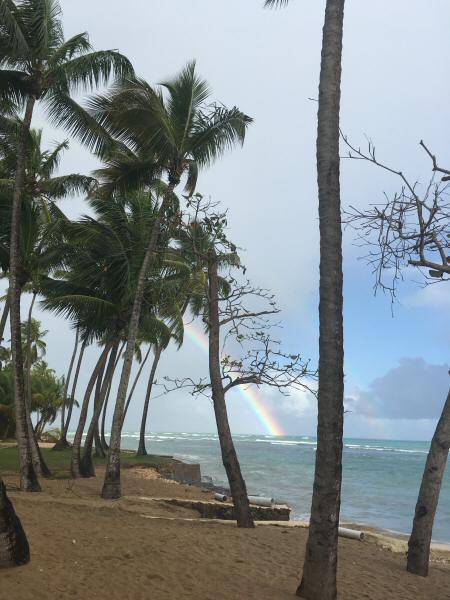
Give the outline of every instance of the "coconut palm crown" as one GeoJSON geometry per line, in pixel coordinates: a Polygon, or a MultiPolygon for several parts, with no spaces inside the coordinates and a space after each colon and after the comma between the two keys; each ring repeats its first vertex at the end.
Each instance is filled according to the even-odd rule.
{"type": "Polygon", "coordinates": [[[244,142],[246,130],[252,119],[235,107],[229,109],[220,104],[208,102],[212,92],[207,83],[197,75],[195,62],[190,62],[176,77],[153,89],[146,81],[136,78],[127,78],[114,85],[110,92],[93,97],[89,103],[91,116],[113,136],[127,147],[112,160],[115,170],[110,167],[107,172],[101,170],[97,173],[111,183],[115,179],[125,181],[128,173],[133,185],[139,181],[139,175],[145,182],[151,172],[156,178],[166,173],[170,184],[177,187],[183,174],[187,172],[186,191],[192,195],[196,186],[199,169],[209,166],[227,150],[244,142]]]}
{"type": "Polygon", "coordinates": [[[63,125],[84,142],[89,143],[89,129],[95,125],[71,97],[76,92],[91,89],[108,81],[111,76],[118,78],[133,74],[133,69],[128,59],[115,50],[94,51],[85,31],[65,40],[61,20],[61,10],[59,0],[0,0],[0,100],[6,106],[15,106],[19,109],[24,108],[29,98],[43,102],[51,119],[57,124],[63,125]]]}

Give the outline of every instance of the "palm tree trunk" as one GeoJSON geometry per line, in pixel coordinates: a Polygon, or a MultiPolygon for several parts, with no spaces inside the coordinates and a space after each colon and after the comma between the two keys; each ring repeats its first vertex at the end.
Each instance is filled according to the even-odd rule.
{"type": "Polygon", "coordinates": [[[450,390],[449,390],[443,410],[435,431],[427,458],[415,511],[412,533],[408,542],[407,571],[424,577],[428,576],[430,548],[433,526],[450,446],[450,390]]]}
{"type": "Polygon", "coordinates": [[[147,454],[145,443],[145,435],[146,427],[149,405],[154,379],[159,361],[162,353],[162,348],[156,348],[155,354],[149,378],[147,386],[140,429],[140,433],[139,444],[138,449],[136,453],[137,456],[146,456],[147,454]]]}
{"type": "Polygon", "coordinates": [[[75,434],[72,448],[71,463],[71,473],[73,478],[78,478],[82,477],[81,466],[81,445],[83,433],[87,417],[87,415],[90,399],[94,386],[105,364],[107,356],[110,350],[110,345],[106,344],[100,355],[87,385],[84,397],[80,414],[78,426],[75,434]]]}
{"type": "Polygon", "coordinates": [[[84,445],[83,457],[81,463],[81,471],[83,477],[95,477],[95,471],[92,459],[92,449],[96,427],[98,427],[98,422],[102,409],[107,390],[111,382],[114,371],[115,362],[118,350],[118,341],[112,347],[105,375],[102,380],[100,374],[97,381],[98,389],[96,395],[93,414],[84,445]]]}
{"type": "Polygon", "coordinates": [[[26,403],[27,419],[28,433],[30,442],[32,458],[36,472],[46,478],[51,477],[51,472],[46,464],[38,444],[39,436],[39,428],[34,429],[32,423],[31,417],[32,407],[31,364],[31,349],[32,345],[31,334],[32,314],[37,294],[33,292],[32,300],[29,307],[27,325],[26,354],[26,403]]]}
{"type": "Polygon", "coordinates": [[[79,331],[77,327],[74,348],[72,354],[66,379],[63,392],[63,399],[61,411],[61,430],[60,439],[53,448],[53,450],[61,450],[70,447],[66,437],[67,433],[65,429],[65,412],[69,386],[72,372],[78,348],[79,338],[79,331]]]}
{"type": "Polygon", "coordinates": [[[99,426],[98,420],[94,430],[95,455],[96,457],[105,458],[106,458],[106,453],[103,447],[100,435],[99,426]]]}
{"type": "Polygon", "coordinates": [[[75,394],[77,384],[85,349],[87,344],[86,341],[83,341],[78,359],[71,392],[71,403],[70,403],[66,421],[63,428],[60,439],[55,445],[52,450],[61,450],[65,448],[70,447],[70,443],[67,440],[67,435],[69,426],[71,419],[74,404],[75,394]]]}
{"type": "Polygon", "coordinates": [[[28,409],[31,414],[32,393],[31,384],[31,345],[32,347],[31,333],[32,313],[37,293],[33,291],[32,300],[29,309],[28,313],[27,328],[26,351],[26,385],[27,401],[28,409]]]}
{"type": "Polygon", "coordinates": [[[147,249],[139,275],[130,321],[124,360],[113,417],[109,450],[104,483],[101,495],[106,499],[115,499],[121,497],[120,462],[121,432],[124,408],[131,371],[134,351],[139,328],[139,323],[147,275],[153,263],[162,221],[172,196],[176,183],[170,182],[153,225],[147,249]]]}
{"type": "Polygon", "coordinates": [[[139,369],[136,375],[133,383],[125,406],[122,423],[122,428],[125,421],[126,416],[132,397],[136,387],[141,375],[143,369],[148,359],[151,349],[150,345],[144,358],[141,362],[139,369]]]}
{"type": "Polygon", "coordinates": [[[102,416],[101,431],[101,443],[103,451],[106,452],[109,450],[109,446],[106,441],[105,436],[105,429],[106,415],[108,403],[111,391],[114,374],[126,343],[126,339],[122,344],[118,352],[116,361],[114,367],[114,372],[109,385],[104,404],[102,416]]]}
{"type": "Polygon", "coordinates": [[[0,477],[0,568],[19,566],[28,563],[30,559],[29,545],[24,531],[20,521],[14,510],[13,506],[6,493],[6,489],[4,484],[0,477]]]}
{"type": "Polygon", "coordinates": [[[7,320],[9,315],[10,306],[9,293],[9,289],[8,289],[0,323],[0,346],[2,342],[7,320]]]}
{"type": "Polygon", "coordinates": [[[320,255],[320,287],[319,321],[320,327],[317,448],[310,526],[301,584],[297,590],[297,595],[310,600],[334,600],[337,596],[336,576],[342,469],[343,403],[343,308],[342,241],[340,199],[339,119],[344,0],[327,0],[324,25],[319,93],[317,155],[319,199],[320,255]]]}
{"type": "Polygon", "coordinates": [[[20,477],[20,488],[25,491],[40,491],[40,487],[32,461],[30,442],[27,425],[21,330],[20,302],[21,298],[21,259],[20,248],[21,208],[22,198],[25,182],[25,172],[27,156],[27,144],[35,101],[35,97],[29,96],[27,102],[18,143],[15,184],[13,193],[10,248],[10,284],[9,289],[11,340],[11,347],[14,371],[14,385],[16,434],[19,453],[20,477]]]}
{"type": "Polygon", "coordinates": [[[103,451],[106,452],[109,450],[109,446],[107,442],[106,443],[105,432],[106,416],[108,404],[109,399],[111,391],[112,381],[109,385],[104,404],[102,414],[100,437],[101,446],[103,451]]]}
{"type": "Polygon", "coordinates": [[[245,481],[241,472],[240,466],[230,430],[220,367],[220,333],[219,310],[219,298],[217,264],[217,258],[214,250],[212,249],[208,262],[209,295],[208,299],[209,307],[208,314],[209,336],[209,368],[214,409],[221,450],[223,464],[226,471],[231,493],[233,498],[235,516],[237,520],[237,526],[248,528],[255,527],[248,499],[245,481]]]}
{"type": "Polygon", "coordinates": [[[31,415],[27,406],[26,409],[26,417],[27,421],[28,433],[30,444],[32,459],[33,464],[36,472],[42,476],[46,478],[51,478],[52,474],[50,470],[46,464],[44,459],[40,447],[39,449],[38,438],[32,424],[31,415]]]}

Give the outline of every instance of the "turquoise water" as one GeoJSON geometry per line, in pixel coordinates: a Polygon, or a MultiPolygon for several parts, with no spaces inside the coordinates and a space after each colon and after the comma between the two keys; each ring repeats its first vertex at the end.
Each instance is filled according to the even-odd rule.
{"type": "MultiPolygon", "coordinates": [[[[345,439],[341,519],[371,525],[404,533],[410,533],[415,504],[429,444],[424,442],[352,439],[345,439]]],[[[246,435],[235,435],[234,439],[249,493],[271,496],[290,505],[293,512],[292,517],[300,519],[309,517],[316,445],[315,438],[290,436],[285,437],[246,435]]],[[[217,436],[213,434],[171,433],[150,433],[146,436],[147,450],[153,453],[170,454],[181,459],[200,463],[202,475],[210,476],[217,485],[227,486],[226,476],[221,463],[220,450],[217,436]]],[[[436,541],[450,542],[450,475],[443,485],[433,535],[436,541]]],[[[123,448],[137,449],[138,433],[123,433],[123,448]]]]}

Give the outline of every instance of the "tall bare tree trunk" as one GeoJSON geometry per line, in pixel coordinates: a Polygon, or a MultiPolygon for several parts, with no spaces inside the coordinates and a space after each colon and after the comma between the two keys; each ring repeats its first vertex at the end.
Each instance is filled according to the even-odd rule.
{"type": "Polygon", "coordinates": [[[208,259],[208,277],[209,287],[208,291],[209,359],[209,368],[214,409],[221,450],[223,464],[226,471],[231,493],[233,498],[235,516],[239,527],[249,528],[254,527],[254,523],[248,499],[246,485],[243,477],[229,426],[225,397],[220,367],[220,332],[219,309],[219,294],[217,264],[217,258],[213,249],[208,259]]]}
{"type": "Polygon", "coordinates": [[[433,526],[450,446],[450,389],[446,401],[435,431],[425,465],[422,481],[416,506],[412,532],[408,544],[407,571],[424,577],[428,576],[430,549],[433,526]]]}
{"type": "Polygon", "coordinates": [[[14,510],[13,506],[6,493],[6,489],[4,484],[0,477],[0,568],[19,566],[27,563],[30,559],[29,545],[24,531],[20,521],[14,510]]]}
{"type": "Polygon", "coordinates": [[[141,374],[150,354],[151,346],[149,346],[144,358],[141,362],[130,391],[127,400],[124,411],[122,424],[122,428],[125,421],[126,415],[137,384],[139,381],[141,374]]]}
{"type": "Polygon", "coordinates": [[[170,181],[153,225],[147,249],[139,275],[129,326],[124,360],[112,422],[110,443],[104,483],[101,496],[106,499],[115,499],[121,497],[120,462],[121,432],[125,403],[139,327],[139,323],[147,275],[155,260],[154,256],[156,250],[163,218],[170,203],[175,186],[179,182],[170,181]]]}
{"type": "Polygon", "coordinates": [[[40,491],[40,487],[33,464],[27,422],[21,331],[20,303],[21,299],[21,260],[20,245],[22,196],[24,191],[28,140],[35,100],[31,95],[27,100],[25,112],[18,143],[15,184],[13,193],[10,248],[10,284],[9,289],[10,311],[11,345],[14,373],[14,383],[16,434],[19,453],[20,477],[20,488],[25,491],[40,491]]]}
{"type": "Polygon", "coordinates": [[[147,454],[145,443],[145,435],[149,404],[152,389],[157,368],[162,352],[162,348],[156,348],[155,354],[147,386],[140,429],[140,433],[139,444],[138,449],[136,453],[137,456],[146,456],[147,454]]]}
{"type": "Polygon", "coordinates": [[[67,440],[67,435],[71,419],[75,398],[75,394],[77,386],[80,371],[85,349],[87,345],[86,341],[84,340],[81,346],[80,353],[78,359],[76,368],[70,397],[71,401],[68,412],[66,420],[62,430],[60,439],[55,445],[52,449],[57,451],[62,450],[71,446],[67,440]]]}
{"type": "Polygon", "coordinates": [[[84,397],[80,414],[78,426],[75,434],[72,448],[71,465],[71,473],[73,478],[78,478],[82,477],[81,466],[81,445],[83,433],[86,421],[91,394],[97,380],[104,367],[108,355],[110,350],[110,345],[106,344],[97,362],[87,385],[84,397]]]}
{"type": "Polygon", "coordinates": [[[301,584],[297,590],[297,595],[310,600],[335,600],[337,596],[336,574],[337,570],[338,532],[341,496],[342,462],[343,410],[343,295],[341,212],[340,198],[339,120],[344,0],[327,0],[324,24],[319,94],[317,150],[317,161],[319,196],[320,255],[320,291],[319,320],[320,326],[317,449],[310,525],[301,584]]]}
{"type": "Polygon", "coordinates": [[[96,395],[93,414],[84,445],[83,456],[81,463],[81,472],[83,477],[95,477],[95,471],[92,459],[92,449],[96,427],[98,427],[98,423],[107,391],[113,377],[115,364],[119,344],[117,341],[112,347],[105,375],[102,381],[100,375],[96,383],[102,382],[101,384],[96,395]]]}
{"type": "Polygon", "coordinates": [[[3,309],[2,316],[0,322],[0,345],[2,343],[7,320],[9,315],[10,306],[9,295],[9,288],[8,290],[5,302],[3,309]]]}

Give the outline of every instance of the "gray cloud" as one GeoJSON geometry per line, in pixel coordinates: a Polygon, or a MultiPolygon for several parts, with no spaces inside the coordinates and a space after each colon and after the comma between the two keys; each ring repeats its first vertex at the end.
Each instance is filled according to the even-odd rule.
{"type": "Polygon", "coordinates": [[[390,370],[384,375],[372,381],[367,390],[358,390],[346,398],[346,403],[349,409],[357,414],[373,418],[418,420],[423,419],[435,419],[440,415],[450,383],[449,371],[450,365],[446,364],[439,365],[429,364],[422,358],[402,358],[398,366],[390,370]]]}

